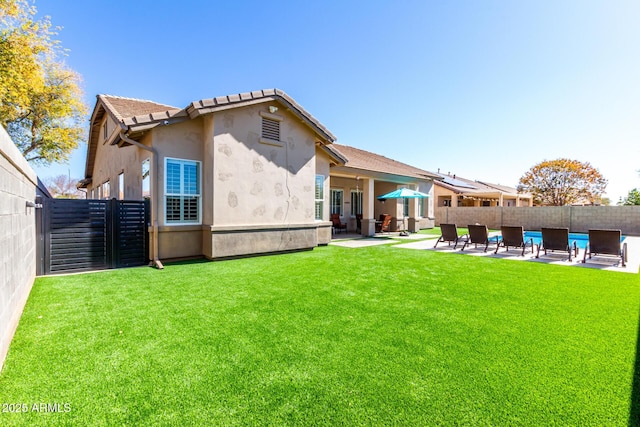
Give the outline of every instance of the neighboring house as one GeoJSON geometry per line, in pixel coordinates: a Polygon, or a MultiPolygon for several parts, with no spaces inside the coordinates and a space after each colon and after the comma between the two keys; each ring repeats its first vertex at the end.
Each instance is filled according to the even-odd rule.
{"type": "Polygon", "coordinates": [[[434,216],[434,179],[438,179],[439,175],[370,152],[349,146],[333,144],[328,148],[337,152],[345,159],[344,164],[336,164],[331,167],[330,200],[330,212],[339,214],[350,230],[356,230],[356,215],[362,214],[362,235],[373,235],[375,228],[374,219],[378,219],[380,214],[390,214],[392,218],[391,230],[406,229],[410,231],[417,231],[423,228],[434,228],[434,216]],[[388,193],[402,186],[428,194],[430,198],[418,199],[389,199],[384,202],[377,200],[378,196],[388,193]],[[407,223],[398,223],[406,219],[407,223]]]}
{"type": "Polygon", "coordinates": [[[150,256],[153,260],[201,256],[216,258],[311,248],[331,240],[328,197],[324,200],[317,195],[329,192],[329,166],[343,164],[343,159],[326,148],[336,139],[322,124],[282,91],[273,89],[195,101],[182,109],[154,102],[99,94],[91,118],[85,174],[80,186],[87,189],[88,198],[151,199],[150,256]]]}
{"type": "Polygon", "coordinates": [[[533,206],[533,199],[532,195],[524,193],[518,193],[517,188],[483,182],[470,180],[454,175],[440,175],[441,179],[435,182],[436,207],[470,207],[493,206],[511,206],[516,207],[529,206],[533,206]]]}

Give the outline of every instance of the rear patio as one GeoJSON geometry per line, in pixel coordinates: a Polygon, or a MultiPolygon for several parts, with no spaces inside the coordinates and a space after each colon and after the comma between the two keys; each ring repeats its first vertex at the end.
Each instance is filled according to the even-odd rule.
{"type": "MultiPolygon", "coordinates": [[[[398,232],[378,233],[370,237],[365,237],[352,233],[335,234],[330,244],[348,248],[358,248],[383,245],[389,245],[393,248],[420,250],[429,250],[438,252],[521,261],[525,261],[563,266],[571,266],[637,274],[640,269],[640,236],[626,236],[626,240],[629,256],[626,267],[621,267],[613,257],[595,257],[583,264],[583,252],[577,257],[573,258],[571,262],[566,260],[566,255],[549,253],[548,255],[535,258],[535,253],[528,249],[525,256],[520,256],[520,250],[513,250],[505,251],[503,247],[494,255],[495,244],[485,252],[481,248],[477,249],[472,245],[461,251],[461,244],[455,250],[451,244],[443,243],[434,248],[435,242],[439,236],[437,232],[438,228],[431,230],[425,230],[420,233],[412,233],[408,236],[401,236],[398,232]]],[[[489,235],[499,235],[499,232],[493,231],[489,235]]]]}

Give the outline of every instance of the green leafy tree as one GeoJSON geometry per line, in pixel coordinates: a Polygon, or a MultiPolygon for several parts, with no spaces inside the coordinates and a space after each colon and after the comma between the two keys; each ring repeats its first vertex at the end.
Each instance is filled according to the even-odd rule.
{"type": "Polygon", "coordinates": [[[535,203],[543,205],[560,206],[581,203],[598,203],[607,186],[607,180],[589,163],[584,163],[574,160],[563,158],[549,161],[546,160],[534,166],[520,178],[518,191],[532,193],[535,203]]]}
{"type": "Polygon", "coordinates": [[[624,199],[620,198],[622,199],[618,202],[618,205],[630,206],[635,205],[640,205],[640,190],[637,188],[630,190],[627,196],[624,199]]]}
{"type": "Polygon", "coordinates": [[[68,69],[60,59],[64,52],[56,41],[51,38],[55,35],[48,17],[36,21],[36,9],[25,0],[0,0],[0,122],[6,129],[27,160],[39,164],[66,161],[71,153],[84,138],[83,122],[87,110],[82,100],[82,92],[80,88],[80,77],[75,71],[68,69]]]}

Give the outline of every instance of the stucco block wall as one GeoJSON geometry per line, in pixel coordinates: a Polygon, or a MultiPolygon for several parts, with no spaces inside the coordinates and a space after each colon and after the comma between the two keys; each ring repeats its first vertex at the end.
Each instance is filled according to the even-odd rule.
{"type": "Polygon", "coordinates": [[[503,225],[520,225],[529,230],[538,230],[542,227],[567,227],[573,232],[586,232],[590,229],[620,229],[625,235],[640,235],[640,206],[564,206],[560,207],[460,207],[456,208],[436,207],[436,225],[443,223],[454,223],[460,226],[477,223],[485,224],[490,228],[499,228],[503,225]]]}
{"type": "Polygon", "coordinates": [[[35,202],[37,177],[20,153],[4,129],[0,126],[0,369],[3,363],[23,309],[35,279],[36,269],[36,251],[35,208],[26,207],[27,201],[35,202]]]}

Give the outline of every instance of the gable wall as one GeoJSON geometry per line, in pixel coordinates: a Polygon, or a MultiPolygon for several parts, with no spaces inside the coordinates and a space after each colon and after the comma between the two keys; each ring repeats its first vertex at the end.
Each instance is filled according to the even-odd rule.
{"type": "Polygon", "coordinates": [[[299,119],[277,103],[266,103],[222,112],[214,113],[214,141],[213,146],[214,168],[213,185],[214,189],[213,202],[213,226],[244,225],[314,224],[315,136],[299,119]],[[259,112],[267,113],[269,105],[277,105],[279,109],[276,114],[284,119],[280,122],[281,147],[260,142],[262,119],[259,112]]]}
{"type": "MultiPolygon", "coordinates": [[[[97,145],[93,172],[92,177],[92,182],[87,188],[88,194],[87,198],[97,198],[96,192],[91,193],[91,191],[96,189],[109,179],[110,185],[110,198],[118,198],[118,175],[124,171],[124,198],[128,200],[142,200],[142,161],[150,156],[149,152],[134,146],[129,146],[120,148],[112,145],[102,139],[102,135],[100,135],[100,140],[97,145]]],[[[150,145],[151,141],[150,135],[146,135],[141,141],[144,145],[150,145]]]]}

